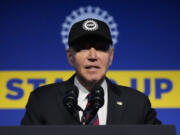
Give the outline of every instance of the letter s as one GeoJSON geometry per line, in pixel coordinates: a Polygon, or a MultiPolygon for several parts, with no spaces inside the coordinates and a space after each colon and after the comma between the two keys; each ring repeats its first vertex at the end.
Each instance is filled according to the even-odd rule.
{"type": "Polygon", "coordinates": [[[21,98],[22,96],[23,98],[24,93],[23,89],[20,88],[16,86],[13,85],[16,84],[21,84],[24,82],[20,79],[12,79],[8,81],[7,84],[7,88],[12,91],[18,93],[15,95],[13,95],[9,93],[6,95],[6,97],[13,100],[17,100],[21,98]]]}

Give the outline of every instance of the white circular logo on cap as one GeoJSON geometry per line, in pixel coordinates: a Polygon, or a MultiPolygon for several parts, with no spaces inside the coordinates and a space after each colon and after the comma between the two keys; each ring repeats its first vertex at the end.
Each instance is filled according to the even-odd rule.
{"type": "Polygon", "coordinates": [[[97,22],[96,22],[93,20],[86,20],[83,24],[82,26],[84,30],[90,31],[94,31],[98,29],[98,25],[97,22]]]}

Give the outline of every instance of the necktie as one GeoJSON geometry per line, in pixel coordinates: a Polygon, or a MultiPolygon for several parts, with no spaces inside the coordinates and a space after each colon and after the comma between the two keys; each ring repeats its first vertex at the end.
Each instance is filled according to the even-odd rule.
{"type": "MultiPolygon", "coordinates": [[[[88,94],[87,99],[88,99],[88,103],[87,103],[86,107],[85,111],[86,109],[85,113],[85,117],[87,121],[88,120],[91,112],[92,110],[90,101],[91,97],[91,94],[88,94]]],[[[94,118],[87,124],[89,125],[99,125],[99,121],[98,114],[96,114],[94,118]]]]}

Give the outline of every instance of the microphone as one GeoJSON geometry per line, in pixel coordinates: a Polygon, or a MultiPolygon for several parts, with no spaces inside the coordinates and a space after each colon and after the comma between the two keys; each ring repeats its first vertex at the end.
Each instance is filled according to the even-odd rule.
{"type": "Polygon", "coordinates": [[[66,93],[63,99],[63,103],[66,108],[73,116],[78,122],[80,122],[79,117],[78,111],[82,109],[77,105],[77,100],[79,92],[77,87],[74,85],[73,86],[72,85],[70,89],[69,87],[69,89],[66,93]]]}
{"type": "Polygon", "coordinates": [[[85,112],[91,109],[91,111],[89,117],[86,121],[86,124],[88,124],[96,115],[98,111],[104,104],[104,92],[103,88],[99,85],[95,85],[95,86],[91,91],[91,95],[89,103],[90,101],[90,108],[87,108],[87,110],[85,110],[85,112]]]}
{"type": "Polygon", "coordinates": [[[90,101],[91,104],[93,109],[94,110],[98,111],[104,104],[104,91],[102,87],[98,85],[97,85],[92,89],[91,93],[92,97],[90,101]]]}

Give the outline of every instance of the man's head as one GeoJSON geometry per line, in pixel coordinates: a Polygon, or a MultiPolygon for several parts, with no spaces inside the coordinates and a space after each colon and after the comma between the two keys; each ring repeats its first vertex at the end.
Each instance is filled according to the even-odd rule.
{"type": "Polygon", "coordinates": [[[68,48],[67,53],[69,64],[75,68],[78,80],[88,89],[89,88],[104,78],[109,66],[111,65],[113,58],[113,53],[114,53],[110,31],[108,27],[104,22],[94,19],[87,19],[82,21],[81,21],[74,24],[71,29],[70,32],[68,41],[69,45],[69,50],[68,48]]]}

